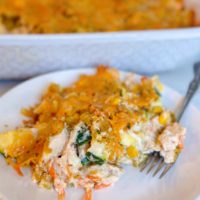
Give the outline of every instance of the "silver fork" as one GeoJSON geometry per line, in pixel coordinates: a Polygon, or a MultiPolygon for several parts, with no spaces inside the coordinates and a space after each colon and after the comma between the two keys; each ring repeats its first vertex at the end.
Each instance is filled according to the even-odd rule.
{"type": "MultiPolygon", "coordinates": [[[[148,156],[148,158],[145,163],[141,166],[140,170],[141,172],[147,169],[147,174],[150,174],[148,173],[153,172],[153,177],[157,175],[160,171],[161,172],[159,178],[161,179],[172,167],[175,163],[166,164],[163,159],[158,152],[154,152],[148,156]]],[[[178,123],[183,115],[183,114],[186,109],[192,98],[196,92],[200,84],[200,62],[199,62],[194,65],[194,77],[192,81],[190,83],[185,97],[181,106],[178,114],[177,115],[177,119],[178,123]]]]}

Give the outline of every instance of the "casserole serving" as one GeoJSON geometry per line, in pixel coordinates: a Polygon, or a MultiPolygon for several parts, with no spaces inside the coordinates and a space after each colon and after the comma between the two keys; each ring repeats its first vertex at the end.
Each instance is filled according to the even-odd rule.
{"type": "Polygon", "coordinates": [[[6,132],[0,134],[0,153],[4,156],[7,163],[11,165],[20,176],[24,176],[20,168],[25,167],[31,168],[32,178],[39,186],[49,189],[54,188],[58,193],[59,200],[64,200],[65,196],[65,188],[72,187],[85,189],[86,193],[84,200],[91,200],[91,193],[92,189],[102,189],[113,185],[123,173],[123,169],[125,165],[133,165],[137,167],[141,166],[150,155],[154,152],[159,153],[163,158],[165,163],[174,163],[177,157],[182,150],[186,129],[176,122],[174,114],[163,106],[161,100],[161,94],[163,87],[157,77],[141,77],[138,83],[133,73],[123,78],[117,70],[100,66],[97,70],[96,74],[88,75],[82,74],[77,81],[67,87],[63,88],[56,84],[51,84],[43,94],[40,101],[36,104],[21,111],[28,118],[25,118],[22,125],[12,131],[6,132]]]}

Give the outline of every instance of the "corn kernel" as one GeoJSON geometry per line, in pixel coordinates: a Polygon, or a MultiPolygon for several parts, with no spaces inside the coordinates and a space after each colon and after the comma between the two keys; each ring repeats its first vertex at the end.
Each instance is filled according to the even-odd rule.
{"type": "Polygon", "coordinates": [[[152,112],[156,114],[158,114],[162,112],[163,110],[164,109],[160,106],[155,106],[154,108],[153,106],[152,112]]]}
{"type": "Polygon", "coordinates": [[[97,170],[91,170],[89,174],[92,175],[97,174],[97,170]]]}
{"type": "Polygon", "coordinates": [[[162,84],[159,82],[158,82],[156,87],[157,87],[160,92],[162,92],[164,88],[162,84]]]}
{"type": "Polygon", "coordinates": [[[159,122],[160,124],[165,126],[168,122],[170,118],[169,115],[169,113],[165,112],[163,112],[159,117],[159,122]]]}
{"type": "Polygon", "coordinates": [[[113,101],[113,103],[114,105],[118,105],[120,102],[120,98],[115,98],[113,101]]]}
{"type": "Polygon", "coordinates": [[[127,154],[130,158],[134,158],[138,156],[139,154],[138,150],[133,146],[131,146],[127,148],[127,154]]]}

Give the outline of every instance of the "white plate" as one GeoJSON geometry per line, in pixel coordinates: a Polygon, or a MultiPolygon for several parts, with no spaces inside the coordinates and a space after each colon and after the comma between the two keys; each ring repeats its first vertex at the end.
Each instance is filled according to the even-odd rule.
{"type": "MultiPolygon", "coordinates": [[[[94,191],[93,196],[93,200],[111,200],[109,199],[118,200],[194,200],[200,193],[200,172],[199,174],[200,158],[199,154],[200,150],[200,112],[193,106],[189,106],[189,108],[185,114],[182,123],[188,129],[185,147],[175,166],[166,177],[160,180],[157,178],[152,178],[149,174],[148,176],[131,167],[127,167],[126,172],[115,185],[114,187],[98,191],[94,191]]],[[[84,73],[89,74],[95,71],[91,69],[82,69],[80,70],[72,70],[53,73],[42,76],[23,83],[6,94],[0,99],[0,131],[11,129],[18,125],[21,121],[20,109],[31,105],[37,102],[42,92],[50,82],[55,82],[64,86],[74,82],[80,74],[84,73]]],[[[17,175],[11,167],[7,166],[3,158],[0,156],[0,199],[17,200],[56,200],[56,193],[53,191],[49,191],[44,189],[38,188],[36,184],[32,183],[29,172],[25,170],[25,176],[22,178],[17,175]]],[[[179,94],[165,86],[165,90],[163,96],[164,104],[171,109],[175,109],[179,103],[181,98],[179,94]]],[[[80,200],[84,191],[74,189],[67,190],[67,200],[80,200]]]]}

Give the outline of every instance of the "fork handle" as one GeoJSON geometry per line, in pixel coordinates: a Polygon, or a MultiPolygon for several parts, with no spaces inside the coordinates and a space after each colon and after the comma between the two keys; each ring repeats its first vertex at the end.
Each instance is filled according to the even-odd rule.
{"type": "Polygon", "coordinates": [[[189,103],[196,92],[200,84],[200,64],[198,63],[197,65],[196,63],[194,67],[196,68],[195,73],[195,75],[193,79],[190,83],[185,97],[182,104],[179,112],[177,116],[177,121],[181,121],[180,120],[186,109],[189,103]]]}

